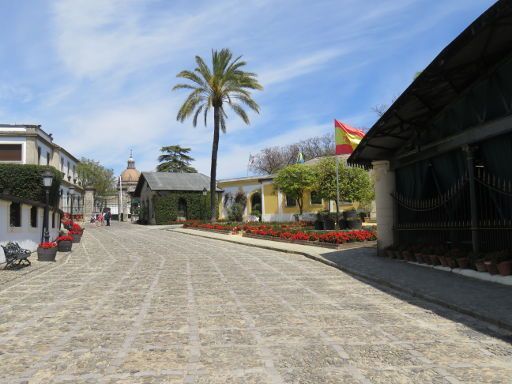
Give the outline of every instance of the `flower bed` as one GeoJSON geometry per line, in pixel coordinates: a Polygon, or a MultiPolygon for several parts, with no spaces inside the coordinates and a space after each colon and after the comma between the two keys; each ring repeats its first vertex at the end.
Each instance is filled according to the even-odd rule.
{"type": "Polygon", "coordinates": [[[276,223],[272,224],[248,224],[238,225],[227,223],[220,224],[202,223],[186,223],[184,227],[202,230],[236,234],[240,233],[244,236],[261,238],[266,239],[301,243],[310,245],[314,243],[319,244],[329,244],[336,245],[353,242],[360,242],[376,240],[376,235],[374,231],[366,230],[320,231],[307,230],[308,226],[300,223],[285,224],[276,223]]]}

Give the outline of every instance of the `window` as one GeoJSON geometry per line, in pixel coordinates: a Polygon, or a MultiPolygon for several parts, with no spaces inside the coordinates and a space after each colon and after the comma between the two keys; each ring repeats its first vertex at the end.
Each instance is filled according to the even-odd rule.
{"type": "Polygon", "coordinates": [[[10,226],[13,227],[21,227],[21,204],[19,203],[12,202],[10,206],[10,226]]]}
{"type": "Polygon", "coordinates": [[[289,207],[295,207],[296,205],[296,199],[287,195],[286,196],[286,206],[289,207]]]}
{"type": "Polygon", "coordinates": [[[68,160],[67,165],[67,173],[69,177],[70,169],[70,163],[68,160]]]}
{"type": "Polygon", "coordinates": [[[20,144],[0,144],[0,161],[22,161],[22,145],[20,144]]]}
{"type": "Polygon", "coordinates": [[[30,216],[31,227],[35,228],[37,227],[38,209],[36,206],[31,207],[30,216]]]}
{"type": "Polygon", "coordinates": [[[52,212],[52,228],[55,228],[55,220],[56,216],[55,212],[52,212]]]}
{"type": "Polygon", "coordinates": [[[322,204],[322,198],[317,194],[319,193],[315,191],[311,191],[310,195],[311,199],[311,203],[312,205],[317,204],[322,204]]]}
{"type": "Polygon", "coordinates": [[[47,152],[46,161],[46,165],[49,165],[50,163],[50,154],[51,153],[47,152]]]}
{"type": "Polygon", "coordinates": [[[41,159],[41,147],[38,147],[38,157],[37,161],[38,165],[40,165],[41,159]]]}
{"type": "Polygon", "coordinates": [[[64,170],[64,159],[61,158],[61,172],[65,171],[64,170]]]}

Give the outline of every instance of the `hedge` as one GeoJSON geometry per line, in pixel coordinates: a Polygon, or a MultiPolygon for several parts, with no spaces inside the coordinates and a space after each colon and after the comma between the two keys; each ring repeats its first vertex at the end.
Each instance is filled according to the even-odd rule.
{"type": "Polygon", "coordinates": [[[154,206],[155,220],[157,225],[165,225],[176,221],[178,216],[178,201],[183,198],[186,202],[187,208],[187,219],[196,220],[206,219],[210,217],[210,198],[209,194],[203,197],[202,192],[170,192],[162,196],[156,196],[154,199],[154,206]]]}
{"type": "Polygon", "coordinates": [[[54,178],[52,186],[50,190],[50,205],[57,207],[59,203],[59,192],[62,179],[62,173],[58,171],[53,167],[47,166],[30,165],[20,164],[0,164],[0,193],[13,196],[24,199],[45,203],[46,196],[42,178],[42,174],[45,170],[49,170],[53,172],[54,178]]]}

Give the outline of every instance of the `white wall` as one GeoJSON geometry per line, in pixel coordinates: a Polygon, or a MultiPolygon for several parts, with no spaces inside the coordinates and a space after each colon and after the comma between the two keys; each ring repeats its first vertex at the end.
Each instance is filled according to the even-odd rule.
{"type": "Polygon", "coordinates": [[[46,145],[46,144],[39,140],[36,141],[36,146],[41,149],[41,153],[39,159],[39,164],[45,166],[43,165],[47,165],[47,155],[49,152],[50,156],[50,165],[52,160],[52,155],[53,149],[46,145]]]}
{"type": "Polygon", "coordinates": [[[257,191],[261,193],[262,184],[259,183],[249,184],[242,187],[238,186],[228,187],[223,187],[222,202],[222,209],[220,213],[220,218],[228,218],[228,211],[229,205],[224,206],[224,200],[225,196],[229,193],[234,198],[240,190],[246,195],[247,199],[247,204],[244,213],[244,217],[247,217],[249,213],[248,211],[250,203],[249,199],[253,193],[253,192],[257,191]]]}
{"type": "MultiPolygon", "coordinates": [[[[43,219],[44,209],[41,207],[38,208],[38,214],[37,227],[33,228],[31,227],[30,216],[31,205],[22,204],[21,221],[21,227],[10,227],[10,201],[0,200],[0,244],[4,245],[10,241],[13,241],[19,243],[21,247],[32,251],[36,250],[39,243],[40,243],[43,225],[43,219]]],[[[49,218],[50,240],[55,239],[58,235],[60,223],[58,219],[58,215],[56,215],[55,228],[52,228],[52,211],[50,210],[49,218]]],[[[2,248],[0,248],[0,263],[5,262],[5,259],[2,248]]]]}

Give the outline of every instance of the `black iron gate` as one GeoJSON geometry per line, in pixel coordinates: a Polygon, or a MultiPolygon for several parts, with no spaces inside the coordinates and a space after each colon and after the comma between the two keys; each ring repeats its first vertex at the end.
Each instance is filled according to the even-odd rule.
{"type": "Polygon", "coordinates": [[[426,199],[411,199],[399,193],[392,194],[396,202],[395,217],[395,225],[396,243],[401,244],[434,244],[459,245],[476,248],[485,251],[512,248],[512,181],[492,175],[482,167],[475,166],[473,175],[466,174],[455,182],[446,192],[434,198],[426,199]],[[471,193],[472,186],[475,192],[473,208],[471,193]]]}

